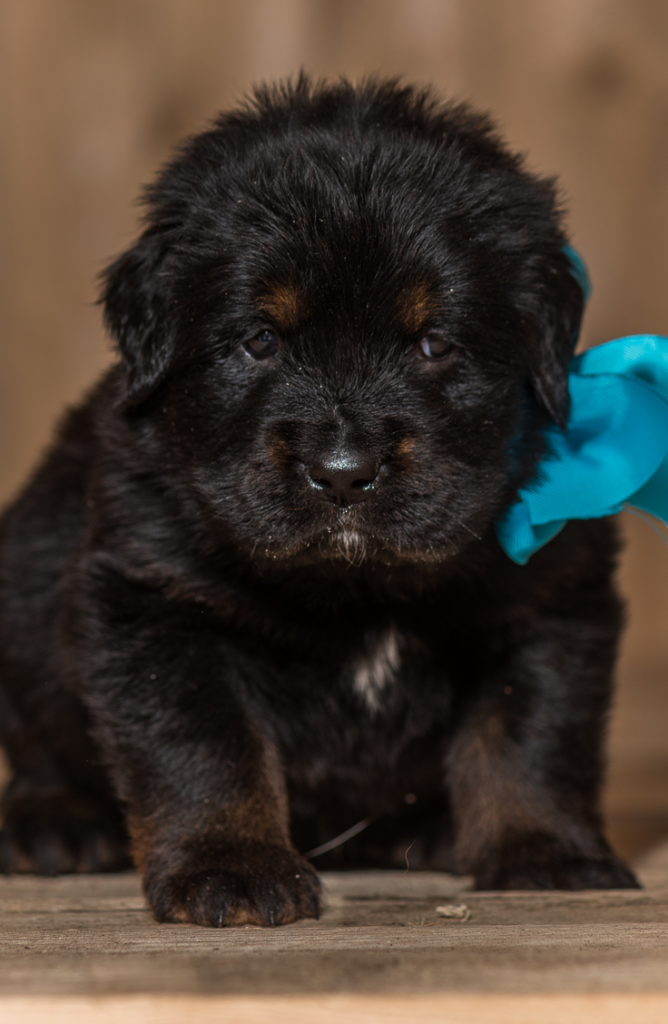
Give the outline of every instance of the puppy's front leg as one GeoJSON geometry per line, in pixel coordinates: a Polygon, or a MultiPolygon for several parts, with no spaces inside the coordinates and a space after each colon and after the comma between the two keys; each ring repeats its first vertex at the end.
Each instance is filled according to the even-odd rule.
{"type": "Polygon", "coordinates": [[[178,921],[218,927],[243,924],[272,925],[286,924],[303,917],[318,917],[320,885],[315,871],[290,845],[281,773],[273,747],[246,733],[241,763],[221,765],[199,751],[195,756],[199,770],[211,778],[212,785],[206,787],[174,777],[169,787],[180,791],[157,806],[135,805],[128,816],[134,859],[142,872],[146,896],[159,921],[178,921]]]}
{"type": "Polygon", "coordinates": [[[315,871],[290,845],[286,795],[279,755],[256,721],[246,712],[240,657],[213,625],[198,619],[196,612],[171,609],[152,594],[135,594],[125,584],[85,602],[85,617],[80,623],[80,667],[87,700],[119,794],[127,806],[134,859],[142,874],[148,900],[158,920],[217,926],[245,924],[275,925],[318,915],[319,883],[315,871]]]}
{"type": "Polygon", "coordinates": [[[499,671],[488,676],[470,703],[448,757],[448,779],[456,831],[455,858],[460,871],[474,874],[479,889],[569,889],[638,887],[633,875],[612,851],[602,834],[598,803],[602,768],[602,745],[610,696],[614,638],[602,629],[588,629],[584,622],[542,622],[541,633],[515,649],[498,655],[499,671]]]}

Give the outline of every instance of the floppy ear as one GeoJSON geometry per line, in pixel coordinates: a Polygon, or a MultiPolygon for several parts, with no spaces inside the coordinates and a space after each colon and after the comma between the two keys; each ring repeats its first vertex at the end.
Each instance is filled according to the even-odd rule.
{"type": "Polygon", "coordinates": [[[166,291],[167,279],[165,260],[167,249],[166,238],[150,227],[134,246],[111,265],[103,275],[103,288],[100,300],[104,307],[105,323],[116,342],[126,370],[127,380],[127,401],[135,406],[152,392],[164,375],[170,364],[174,353],[173,332],[168,328],[166,315],[167,301],[166,291]]]}
{"type": "Polygon", "coordinates": [[[543,305],[539,318],[537,343],[531,373],[531,379],[536,396],[555,422],[563,428],[567,423],[570,405],[568,386],[568,367],[578,340],[585,299],[582,289],[571,272],[567,258],[563,255],[563,263],[553,275],[547,301],[543,305]]]}

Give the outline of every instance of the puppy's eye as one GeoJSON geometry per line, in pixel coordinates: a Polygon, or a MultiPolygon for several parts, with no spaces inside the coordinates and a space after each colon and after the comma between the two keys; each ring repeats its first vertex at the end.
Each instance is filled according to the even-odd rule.
{"type": "Polygon", "coordinates": [[[438,360],[443,359],[453,351],[455,347],[453,343],[444,339],[432,336],[425,336],[419,343],[420,354],[423,358],[431,360],[438,360]]]}
{"type": "Polygon", "coordinates": [[[263,360],[274,354],[278,346],[278,337],[272,330],[263,330],[258,335],[244,343],[245,350],[254,358],[258,360],[263,360]]]}

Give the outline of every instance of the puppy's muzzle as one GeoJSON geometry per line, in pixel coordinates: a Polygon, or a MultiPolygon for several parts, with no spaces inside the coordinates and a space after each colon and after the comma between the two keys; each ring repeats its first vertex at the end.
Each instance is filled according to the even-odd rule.
{"type": "Polygon", "coordinates": [[[310,463],[306,468],[310,486],[316,490],[321,498],[343,507],[366,500],[372,492],[380,468],[368,454],[347,450],[339,450],[329,453],[316,461],[310,463]]]}

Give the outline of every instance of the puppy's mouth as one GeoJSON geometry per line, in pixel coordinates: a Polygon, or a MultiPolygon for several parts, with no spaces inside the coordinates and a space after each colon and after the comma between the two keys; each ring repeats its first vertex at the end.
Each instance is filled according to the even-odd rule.
{"type": "Polygon", "coordinates": [[[339,528],[330,529],[322,536],[319,547],[325,557],[344,560],[352,565],[360,565],[368,555],[376,554],[378,546],[376,539],[351,525],[342,524],[339,528]]]}
{"type": "Polygon", "coordinates": [[[262,551],[256,547],[254,553],[255,557],[294,563],[311,563],[332,561],[342,561],[354,565],[361,565],[366,559],[378,559],[388,561],[395,557],[394,547],[381,541],[358,524],[346,521],[324,528],[316,533],[284,543],[277,542],[271,543],[262,551]]]}
{"type": "Polygon", "coordinates": [[[291,543],[273,545],[262,553],[274,562],[289,562],[293,564],[311,564],[331,562],[346,563],[352,567],[360,566],[364,563],[375,563],[389,566],[412,563],[442,563],[454,554],[454,549],[447,547],[419,549],[373,532],[363,524],[352,509],[343,512],[338,521],[307,537],[296,539],[291,543]]]}

